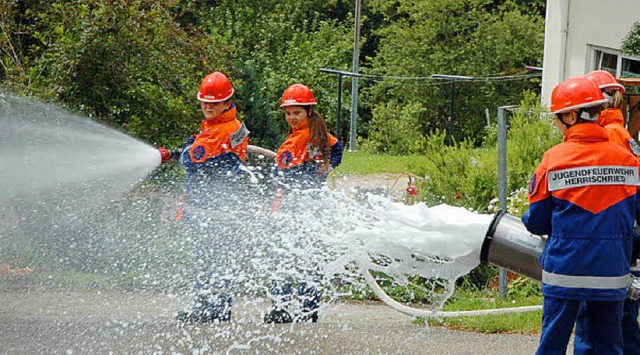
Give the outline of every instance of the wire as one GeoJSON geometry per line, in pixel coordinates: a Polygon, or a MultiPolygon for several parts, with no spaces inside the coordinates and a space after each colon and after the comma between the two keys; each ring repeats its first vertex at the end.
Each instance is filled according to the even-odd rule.
{"type": "Polygon", "coordinates": [[[479,82],[478,81],[484,82],[489,81],[500,81],[523,80],[537,77],[541,77],[541,73],[535,73],[533,74],[507,75],[494,75],[478,77],[471,77],[468,79],[440,78],[434,78],[430,76],[422,77],[408,77],[392,76],[370,75],[363,74],[360,78],[362,79],[374,81],[390,80],[411,81],[430,81],[437,85],[441,83],[449,83],[453,81],[479,82]]]}

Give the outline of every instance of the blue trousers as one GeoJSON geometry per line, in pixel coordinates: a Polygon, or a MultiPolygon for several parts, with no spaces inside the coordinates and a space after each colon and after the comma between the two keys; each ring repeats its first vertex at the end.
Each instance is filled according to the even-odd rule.
{"type": "Polygon", "coordinates": [[[542,323],[542,332],[539,347],[536,354],[566,354],[567,347],[575,323],[576,333],[574,341],[574,354],[623,354],[622,325],[623,301],[611,301],[613,302],[568,300],[549,297],[544,297],[542,323]]]}
{"type": "MultiPolygon", "coordinates": [[[[640,332],[637,319],[638,317],[638,311],[639,301],[634,301],[626,298],[623,305],[623,315],[621,323],[623,340],[623,353],[626,355],[640,355],[640,332]]],[[[591,344],[589,340],[583,337],[584,332],[582,328],[582,322],[580,320],[576,325],[576,337],[575,344],[583,351],[592,351],[594,344],[591,344]]],[[[586,311],[581,307],[578,318],[581,318],[586,311]]]]}
{"type": "Polygon", "coordinates": [[[624,355],[640,355],[640,332],[638,322],[638,309],[640,301],[634,301],[627,298],[624,302],[622,323],[622,327],[624,347],[624,355]]]}
{"type": "MultiPolygon", "coordinates": [[[[319,308],[321,299],[321,290],[319,281],[315,275],[309,274],[305,275],[310,276],[311,280],[298,280],[297,285],[297,289],[298,301],[300,305],[300,312],[307,313],[313,311],[319,308]]],[[[276,309],[286,309],[289,304],[291,303],[293,291],[293,277],[288,276],[281,279],[272,278],[269,293],[272,300],[272,307],[276,309]]]]}

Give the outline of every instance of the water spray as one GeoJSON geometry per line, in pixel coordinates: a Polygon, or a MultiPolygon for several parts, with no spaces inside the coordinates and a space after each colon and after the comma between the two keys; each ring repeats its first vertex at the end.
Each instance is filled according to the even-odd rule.
{"type": "MultiPolygon", "coordinates": [[[[481,247],[480,262],[484,264],[491,264],[509,270],[537,281],[541,281],[542,275],[542,270],[539,259],[546,242],[546,237],[533,234],[529,232],[519,218],[508,214],[501,209],[494,217],[488,228],[481,247]]],[[[412,308],[394,300],[380,287],[366,266],[359,264],[363,277],[369,286],[379,299],[393,309],[411,316],[427,318],[447,318],[465,316],[479,316],[493,314],[501,314],[522,313],[542,310],[542,306],[529,306],[497,309],[449,312],[438,312],[434,310],[412,308]]],[[[640,278],[630,273],[627,296],[629,299],[636,300],[640,298],[640,278]]]]}

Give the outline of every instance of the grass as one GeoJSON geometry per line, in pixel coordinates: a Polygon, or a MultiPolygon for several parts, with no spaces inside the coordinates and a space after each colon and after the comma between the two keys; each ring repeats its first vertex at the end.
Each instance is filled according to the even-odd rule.
{"type": "MultiPolygon", "coordinates": [[[[434,319],[427,319],[428,324],[432,326],[441,326],[452,329],[484,333],[509,333],[536,334],[540,332],[541,326],[541,311],[494,315],[471,316],[434,319]]],[[[542,296],[527,296],[513,295],[501,300],[497,291],[485,290],[475,291],[458,288],[444,306],[443,311],[458,311],[492,309],[542,305],[542,296]]]]}
{"type": "Polygon", "coordinates": [[[338,177],[352,175],[381,174],[379,173],[397,174],[411,172],[411,167],[419,164],[423,165],[428,163],[427,158],[419,155],[405,156],[398,156],[380,155],[361,152],[351,152],[345,151],[341,165],[336,168],[332,173],[333,177],[338,177]]]}

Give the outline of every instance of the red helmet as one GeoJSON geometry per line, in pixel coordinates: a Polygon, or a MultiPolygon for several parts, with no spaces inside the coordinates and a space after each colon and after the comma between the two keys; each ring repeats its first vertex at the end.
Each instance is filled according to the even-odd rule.
{"type": "Polygon", "coordinates": [[[616,90],[620,90],[623,95],[625,90],[625,89],[612,74],[607,71],[603,70],[596,70],[592,71],[585,75],[586,78],[592,81],[602,90],[609,88],[616,90]]]}
{"type": "Polygon", "coordinates": [[[584,108],[597,106],[608,102],[598,87],[590,80],[584,77],[578,77],[565,80],[556,86],[552,92],[551,97],[551,112],[555,114],[576,110],[584,108]]]}
{"type": "Polygon", "coordinates": [[[234,94],[234,90],[227,76],[219,72],[213,72],[205,77],[201,83],[199,92],[197,97],[199,101],[203,102],[214,103],[226,101],[228,99],[234,94]]]}
{"type": "Polygon", "coordinates": [[[313,94],[311,90],[306,86],[302,84],[293,84],[287,88],[284,92],[280,107],[293,106],[301,106],[316,105],[317,103],[313,94]]]}

